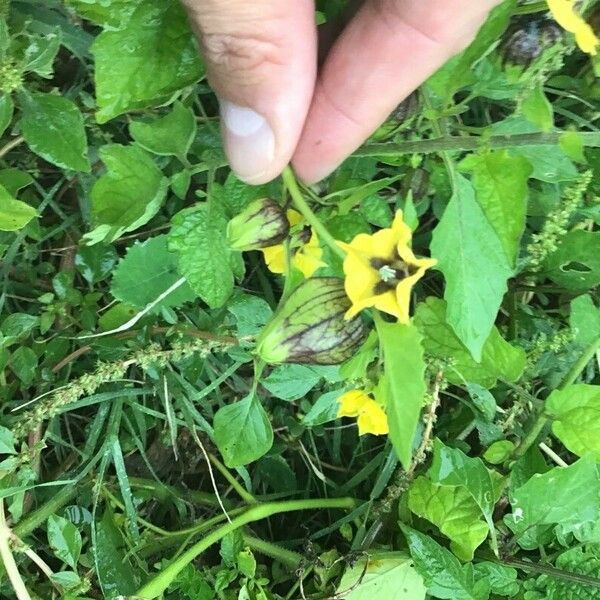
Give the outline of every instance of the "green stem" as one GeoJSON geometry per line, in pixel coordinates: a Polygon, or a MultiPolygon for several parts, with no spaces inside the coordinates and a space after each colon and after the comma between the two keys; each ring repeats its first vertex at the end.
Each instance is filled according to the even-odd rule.
{"type": "MultiPolygon", "coordinates": [[[[600,338],[599,338],[589,345],[566,375],[557,389],[562,390],[574,383],[583,371],[589,362],[600,349],[600,338]]],[[[536,443],[538,437],[544,428],[549,423],[550,419],[543,410],[539,415],[534,423],[532,428],[513,453],[513,458],[519,458],[525,454],[532,445],[536,443]]]]}
{"type": "Polygon", "coordinates": [[[270,542],[248,535],[244,535],[244,543],[253,550],[259,553],[272,558],[284,564],[292,570],[296,569],[302,561],[303,557],[301,554],[288,550],[270,542]]]}
{"type": "Polygon", "coordinates": [[[239,483],[231,473],[218,459],[213,453],[209,453],[209,458],[211,462],[229,483],[243,501],[249,504],[256,504],[257,500],[239,483]]]}
{"type": "MultiPolygon", "coordinates": [[[[561,137],[566,132],[559,132],[506,135],[500,135],[488,137],[482,136],[442,136],[432,139],[394,143],[378,143],[366,145],[355,152],[352,156],[361,157],[375,157],[396,156],[400,154],[424,154],[453,151],[475,151],[481,148],[501,149],[517,147],[555,145],[559,144],[561,137]]],[[[600,132],[579,132],[581,142],[584,147],[600,147],[600,132]]]]}
{"type": "Polygon", "coordinates": [[[304,198],[297,183],[294,173],[290,167],[286,167],[282,174],[283,181],[291,196],[294,206],[303,216],[308,223],[317,233],[320,239],[330,247],[333,252],[343,260],[345,257],[345,253],[317,216],[314,213],[304,198]]]}
{"type": "Polygon", "coordinates": [[[10,531],[6,523],[4,508],[4,501],[0,499],[0,557],[5,568],[6,573],[18,600],[31,600],[31,597],[20,574],[15,560],[9,545],[10,531]]]}
{"type": "Polygon", "coordinates": [[[303,510],[350,509],[355,506],[355,500],[351,498],[339,498],[335,499],[312,499],[267,503],[250,507],[246,512],[220,527],[202,539],[172,562],[162,571],[136,592],[134,596],[147,600],[152,600],[162,594],[188,564],[208,548],[219,541],[228,534],[252,522],[268,518],[277,514],[303,510]]]}

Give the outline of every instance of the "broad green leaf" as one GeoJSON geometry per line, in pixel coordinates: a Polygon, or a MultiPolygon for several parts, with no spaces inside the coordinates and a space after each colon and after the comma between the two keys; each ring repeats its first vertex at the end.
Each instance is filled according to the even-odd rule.
{"type": "Polygon", "coordinates": [[[449,381],[456,384],[475,383],[487,388],[493,388],[499,378],[514,381],[518,380],[525,368],[526,354],[522,349],[513,346],[503,339],[495,326],[484,345],[480,364],[475,362],[468,351],[459,340],[446,320],[446,305],[444,301],[436,298],[429,298],[417,307],[414,320],[416,325],[423,335],[423,344],[426,352],[441,359],[451,361],[451,367],[446,370],[445,375],[449,381]]]}
{"type": "Polygon", "coordinates": [[[32,349],[26,346],[21,346],[14,351],[11,357],[10,364],[13,371],[23,384],[27,386],[32,383],[36,374],[38,363],[38,357],[32,349]]]}
{"type": "MultiPolygon", "coordinates": [[[[111,285],[111,292],[116,299],[139,308],[143,308],[155,300],[181,278],[177,270],[177,256],[167,250],[167,235],[160,235],[141,243],[136,243],[129,248],[125,257],[120,261],[115,270],[111,285]]],[[[195,295],[186,282],[174,290],[156,305],[151,312],[158,313],[165,307],[178,307],[187,302],[194,300],[195,295]]]]}
{"type": "Polygon", "coordinates": [[[294,364],[277,366],[266,378],[261,381],[262,385],[277,398],[290,401],[297,400],[304,397],[307,393],[317,385],[321,379],[321,375],[315,371],[309,366],[294,364]]]}
{"type": "Polygon", "coordinates": [[[23,117],[21,123],[22,133],[31,150],[46,160],[62,168],[85,172],[90,172],[90,165],[87,155],[88,148],[84,125],[83,117],[78,107],[67,98],[55,95],[38,93],[30,95],[23,95],[23,117]]]}
{"type": "Polygon", "coordinates": [[[256,396],[249,396],[242,400],[225,406],[218,410],[214,417],[214,436],[215,442],[224,459],[227,466],[231,468],[238,467],[248,464],[265,455],[273,445],[273,432],[270,419],[256,396]]]}
{"type": "Polygon", "coordinates": [[[596,307],[592,298],[590,295],[583,295],[578,297],[571,302],[570,327],[575,336],[575,341],[582,346],[588,346],[600,337],[600,308],[596,307]]]}
{"type": "Polygon", "coordinates": [[[556,467],[543,474],[536,474],[523,485],[511,493],[512,513],[505,517],[505,522],[518,537],[534,526],[558,524],[578,527],[583,524],[596,521],[600,515],[600,478],[595,460],[587,455],[568,467],[556,467]]]}
{"type": "Polygon", "coordinates": [[[11,123],[14,109],[14,105],[10,96],[7,94],[0,97],[0,138],[2,136],[10,124],[11,123]]]}
{"type": "Polygon", "coordinates": [[[338,399],[342,394],[344,390],[338,389],[323,394],[318,398],[302,420],[302,423],[307,427],[312,427],[324,424],[336,420],[339,409],[338,399]]]}
{"type": "Polygon", "coordinates": [[[0,454],[16,454],[15,445],[15,440],[12,431],[4,426],[0,426],[0,454]]]}
{"type": "Polygon", "coordinates": [[[471,561],[475,550],[486,538],[489,531],[488,525],[480,519],[481,511],[471,494],[464,487],[439,485],[420,475],[412,484],[408,493],[408,507],[412,512],[436,525],[451,541],[451,548],[456,556],[465,561],[471,561]]]}
{"type": "Polygon", "coordinates": [[[384,396],[389,425],[389,435],[397,455],[405,469],[409,469],[412,459],[413,446],[420,415],[424,403],[426,388],[424,379],[425,367],[421,334],[415,326],[396,323],[380,322],[376,325],[384,357],[384,376],[379,388],[384,396]]]}
{"type": "Polygon", "coordinates": [[[67,564],[76,570],[82,546],[82,540],[80,532],[74,524],[62,517],[55,515],[50,515],[47,522],[47,528],[48,542],[54,553],[59,559],[67,564]]]}
{"type": "Polygon", "coordinates": [[[550,279],[566,289],[576,292],[584,292],[600,285],[600,231],[587,231],[578,229],[568,233],[562,240],[557,250],[549,256],[545,263],[545,272],[550,279]]]}
{"type": "Polygon", "coordinates": [[[538,83],[523,100],[520,107],[520,112],[529,121],[535,125],[542,131],[550,131],[554,125],[554,117],[552,105],[547,98],[544,92],[542,85],[538,83]]]}
{"type": "Polygon", "coordinates": [[[580,457],[590,453],[600,462],[600,386],[581,384],[575,384],[560,390],[554,390],[547,400],[545,406],[545,412],[553,419],[552,430],[568,450],[580,457]]]}
{"type": "Polygon", "coordinates": [[[99,109],[96,116],[99,123],[103,123],[129,110],[155,106],[168,100],[177,91],[198,81],[203,76],[203,69],[196,44],[188,24],[184,10],[180,3],[174,0],[142,0],[127,20],[116,30],[107,29],[97,37],[94,44],[96,96],[99,109]]]}
{"type": "Polygon", "coordinates": [[[45,78],[51,78],[53,74],[53,65],[57,54],[60,48],[62,40],[62,31],[60,27],[56,27],[43,35],[31,36],[29,45],[25,50],[23,59],[24,61],[24,71],[33,72],[45,78]]]}
{"type": "Polygon", "coordinates": [[[75,257],[75,266],[85,280],[92,284],[96,283],[103,280],[111,274],[118,260],[118,256],[115,248],[111,245],[98,244],[93,246],[84,246],[79,248],[75,257]]]}
{"type": "Polygon", "coordinates": [[[119,28],[123,22],[127,20],[142,0],[102,0],[99,2],[95,0],[66,0],[66,4],[75,9],[80,16],[106,28],[119,28]]]}
{"type": "Polygon", "coordinates": [[[132,231],[146,224],[159,211],[168,189],[168,179],[164,177],[149,155],[139,147],[111,144],[100,148],[100,156],[107,168],[107,173],[98,179],[91,191],[93,230],[84,236],[87,243],[112,242],[127,232],[132,231]]]}
{"type": "Polygon", "coordinates": [[[440,222],[434,231],[431,247],[432,254],[437,260],[446,280],[445,299],[448,305],[448,322],[476,361],[481,362],[483,347],[492,329],[507,286],[507,281],[513,272],[498,235],[475,198],[475,192],[470,182],[461,175],[457,175],[455,192],[440,222]]]}
{"type": "Polygon", "coordinates": [[[0,170],[0,186],[3,186],[8,192],[14,196],[22,189],[27,187],[33,183],[34,181],[33,177],[27,172],[16,168],[9,168],[0,170]]]}
{"type": "Polygon", "coordinates": [[[425,600],[427,590],[424,585],[423,579],[416,571],[410,558],[403,553],[395,552],[384,553],[382,552],[358,561],[347,568],[337,588],[337,594],[347,600],[372,600],[377,597],[383,600],[425,600]]]}
{"type": "Polygon", "coordinates": [[[262,297],[245,294],[241,294],[230,301],[227,306],[227,310],[234,315],[236,322],[236,333],[238,337],[255,336],[260,331],[273,315],[273,311],[267,302],[262,297]]]}
{"type": "Polygon", "coordinates": [[[476,579],[485,579],[490,583],[492,593],[497,595],[513,597],[519,592],[518,572],[513,568],[501,564],[485,561],[474,564],[474,568],[476,579]]]}
{"type": "Polygon", "coordinates": [[[236,258],[228,246],[225,233],[228,221],[216,203],[209,204],[200,204],[182,211],[174,216],[172,222],[173,226],[169,236],[169,250],[177,254],[179,270],[197,295],[212,308],[223,306],[233,291],[234,279],[233,265],[236,258]]]}
{"type": "Polygon", "coordinates": [[[38,215],[37,211],[31,206],[14,198],[1,184],[0,186],[0,231],[15,231],[24,227],[29,221],[38,215]]]}
{"type": "Polygon", "coordinates": [[[600,600],[600,588],[596,585],[598,576],[600,572],[600,558],[597,547],[591,545],[584,548],[576,547],[564,552],[557,558],[555,566],[563,572],[583,576],[581,581],[557,577],[549,577],[543,581],[547,584],[544,600],[600,600]],[[593,578],[587,583],[585,577],[593,578]]]}
{"type": "Polygon", "coordinates": [[[422,576],[429,594],[443,600],[485,600],[489,599],[490,585],[484,580],[476,581],[472,563],[461,565],[458,559],[431,538],[402,524],[399,524],[407,540],[411,555],[414,561],[417,572],[422,576]]]}
{"type": "Polygon", "coordinates": [[[148,151],[158,155],[173,155],[181,158],[185,158],[195,137],[197,128],[193,111],[179,102],[175,102],[171,112],[160,118],[150,122],[133,121],[130,125],[130,133],[133,139],[141,146],[148,151]]]}
{"type": "Polygon", "coordinates": [[[479,508],[487,523],[493,538],[495,534],[495,529],[493,515],[495,505],[500,496],[501,492],[498,482],[498,477],[494,478],[496,474],[487,469],[481,459],[467,456],[461,450],[448,447],[436,439],[434,443],[434,454],[432,464],[427,474],[433,482],[450,486],[462,486],[471,496],[479,508]]]}
{"type": "Polygon", "coordinates": [[[488,151],[470,156],[461,163],[462,168],[471,172],[478,202],[501,242],[510,265],[514,266],[518,253],[521,237],[525,229],[528,192],[528,179],[532,171],[531,165],[522,157],[509,155],[507,151],[488,151]]]}

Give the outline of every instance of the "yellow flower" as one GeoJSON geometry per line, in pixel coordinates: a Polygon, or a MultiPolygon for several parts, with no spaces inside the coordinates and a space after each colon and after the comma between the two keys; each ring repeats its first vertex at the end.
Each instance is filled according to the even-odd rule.
{"type": "Polygon", "coordinates": [[[352,390],[345,393],[338,399],[339,407],[337,416],[357,418],[357,422],[359,431],[359,435],[371,434],[376,435],[386,435],[389,431],[387,416],[382,407],[372,398],[365,392],[361,390],[352,390]]]}
{"type": "Polygon", "coordinates": [[[582,51],[594,55],[597,53],[600,40],[596,35],[590,25],[576,12],[574,0],[547,0],[548,7],[557,23],[567,31],[574,34],[578,45],[582,51]]]}
{"type": "Polygon", "coordinates": [[[433,259],[415,257],[409,245],[412,237],[412,231],[403,220],[402,211],[398,211],[391,228],[383,229],[372,235],[358,234],[350,244],[338,243],[347,253],[344,263],[345,283],[346,292],[352,303],[352,308],[345,314],[348,320],[367,307],[374,307],[381,311],[396,316],[401,323],[408,323],[411,291],[416,282],[423,277],[426,270],[438,262],[433,259]]]}
{"type": "MultiPolygon", "coordinates": [[[[322,260],[323,253],[316,233],[311,227],[302,227],[292,237],[292,254],[291,262],[294,267],[301,271],[305,278],[311,277],[317,269],[326,265],[322,260]],[[293,248],[296,243],[300,247],[293,248]]],[[[286,249],[284,243],[262,249],[263,255],[268,269],[273,273],[282,274],[286,272],[286,249]]],[[[304,223],[303,217],[297,212],[293,210],[287,210],[287,216],[291,227],[296,229],[304,223]]]]}

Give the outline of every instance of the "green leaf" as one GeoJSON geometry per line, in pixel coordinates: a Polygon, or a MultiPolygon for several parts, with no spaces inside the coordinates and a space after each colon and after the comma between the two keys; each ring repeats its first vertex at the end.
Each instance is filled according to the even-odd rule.
{"type": "Polygon", "coordinates": [[[0,185],[5,187],[8,192],[14,196],[22,189],[31,185],[34,181],[33,177],[25,171],[15,168],[0,169],[0,185]]]}
{"type": "Polygon", "coordinates": [[[224,305],[233,291],[234,279],[233,265],[236,258],[228,246],[225,233],[228,221],[217,204],[212,204],[200,204],[182,211],[175,215],[172,220],[173,227],[169,235],[168,247],[170,251],[177,253],[179,270],[197,295],[213,309],[224,305]]]}
{"type": "Polygon", "coordinates": [[[79,248],[75,257],[75,266],[85,280],[92,284],[99,282],[106,278],[112,271],[118,260],[117,252],[113,246],[99,244],[94,246],[85,246],[79,248]]]}
{"type": "Polygon", "coordinates": [[[526,354],[522,349],[512,346],[502,338],[495,326],[484,345],[480,364],[475,362],[466,348],[462,344],[446,321],[446,303],[438,298],[429,298],[424,302],[419,304],[415,313],[414,322],[423,334],[423,344],[426,352],[438,358],[451,361],[451,367],[444,373],[449,381],[456,384],[475,383],[487,388],[493,388],[499,378],[514,381],[518,380],[525,368],[526,354]]]}
{"type": "Polygon", "coordinates": [[[237,567],[239,572],[244,576],[250,578],[254,578],[256,573],[256,569],[257,565],[256,560],[252,552],[248,547],[240,552],[237,557],[237,567]]]}
{"type": "Polygon", "coordinates": [[[533,168],[522,156],[510,156],[507,151],[489,151],[470,156],[461,163],[462,167],[472,173],[477,200],[485,215],[501,242],[510,265],[514,266],[518,253],[521,238],[525,228],[528,192],[528,180],[533,168]]]}
{"type": "Polygon", "coordinates": [[[600,462],[600,391],[600,386],[581,384],[575,384],[560,390],[554,390],[546,401],[545,412],[553,419],[552,430],[568,450],[580,457],[590,453],[600,462]]]}
{"type": "MultiPolygon", "coordinates": [[[[141,243],[138,242],[128,248],[126,256],[121,260],[115,270],[111,285],[111,292],[116,299],[142,309],[155,300],[181,278],[177,270],[176,260],[177,256],[167,250],[167,235],[160,235],[141,243]]],[[[173,291],[152,308],[152,313],[159,313],[164,307],[178,307],[187,302],[194,300],[195,295],[186,282],[173,291]]]]}
{"type": "Polygon", "coordinates": [[[600,285],[600,231],[594,232],[577,229],[564,236],[557,250],[550,255],[545,263],[545,272],[550,279],[566,289],[576,292],[584,292],[600,285]]]}
{"type": "Polygon", "coordinates": [[[436,525],[451,541],[451,549],[461,560],[468,561],[473,559],[474,551],[487,537],[489,530],[488,525],[480,519],[481,511],[471,494],[462,486],[447,486],[436,484],[422,476],[412,482],[408,495],[408,507],[412,512],[436,525]]]}
{"type": "Polygon", "coordinates": [[[367,558],[362,558],[347,568],[337,589],[337,597],[342,597],[346,600],[372,600],[377,597],[383,600],[425,600],[427,590],[424,585],[422,577],[417,573],[410,558],[403,553],[395,552],[381,552],[367,558]]]}
{"type": "Polygon", "coordinates": [[[587,347],[597,339],[600,338],[600,309],[596,307],[592,298],[590,295],[583,295],[578,297],[571,302],[570,327],[575,336],[575,341],[582,346],[587,347]]]}
{"type": "Polygon", "coordinates": [[[43,35],[31,36],[29,45],[24,54],[24,71],[30,72],[34,72],[42,77],[50,79],[53,74],[53,67],[56,56],[60,48],[62,40],[62,31],[60,27],[55,27],[43,35]]]}
{"type": "Polygon", "coordinates": [[[389,436],[396,452],[404,468],[408,470],[412,461],[413,446],[420,415],[424,402],[426,387],[424,379],[425,367],[421,334],[415,326],[380,321],[376,324],[384,358],[384,376],[380,385],[380,389],[384,396],[390,431],[389,436]]]}
{"type": "Polygon", "coordinates": [[[15,440],[12,431],[4,426],[0,426],[0,454],[16,454],[15,445],[15,440]]]}
{"type": "Polygon", "coordinates": [[[198,81],[203,76],[203,69],[196,44],[189,27],[185,13],[180,3],[172,0],[142,0],[128,19],[116,30],[107,29],[97,37],[94,44],[96,96],[99,109],[96,116],[99,123],[103,123],[129,110],[159,105],[170,99],[177,91],[198,81]]]}
{"type": "Polygon", "coordinates": [[[23,117],[21,123],[22,133],[31,150],[46,160],[62,168],[85,172],[90,172],[90,165],[87,155],[88,147],[85,133],[83,117],[76,105],[65,97],[55,95],[38,93],[30,95],[23,95],[23,117]]]}
{"type": "Polygon", "coordinates": [[[434,452],[433,461],[428,473],[429,478],[436,483],[451,486],[462,486],[471,496],[479,508],[487,523],[494,540],[495,530],[493,515],[495,505],[500,496],[501,492],[498,479],[494,480],[492,472],[486,468],[481,459],[469,457],[460,450],[446,446],[436,438],[434,442],[434,452]]]}
{"type": "Polygon", "coordinates": [[[290,401],[297,400],[304,397],[307,393],[317,385],[321,379],[321,375],[308,366],[295,364],[282,365],[273,369],[269,376],[262,380],[261,384],[276,397],[281,399],[290,401]]]}
{"type": "Polygon", "coordinates": [[[28,385],[32,383],[36,374],[38,363],[38,357],[32,349],[26,346],[22,346],[17,348],[12,355],[10,363],[13,371],[23,384],[28,385]]]}
{"type": "Polygon", "coordinates": [[[268,185],[252,186],[240,180],[231,172],[227,178],[223,186],[214,185],[212,191],[213,197],[213,201],[220,204],[228,219],[232,218],[244,210],[252,201],[262,198],[272,196],[271,192],[272,188],[268,185]]]}
{"type": "Polygon", "coordinates": [[[132,231],[146,224],[159,211],[168,189],[168,179],[164,177],[149,155],[139,147],[111,144],[100,148],[100,156],[107,168],[107,173],[98,179],[91,191],[93,230],[83,237],[88,243],[111,242],[117,239],[127,232],[132,231]]]}
{"type": "Polygon", "coordinates": [[[56,515],[50,515],[47,522],[47,526],[48,542],[54,553],[58,558],[74,569],[76,569],[82,546],[82,537],[75,525],[66,519],[56,515]]]}
{"type": "Polygon", "coordinates": [[[195,117],[193,111],[179,102],[174,102],[172,112],[149,123],[136,121],[132,122],[129,127],[132,138],[141,146],[148,151],[158,155],[172,155],[185,158],[195,137],[197,129],[195,117]]]}
{"type": "Polygon", "coordinates": [[[236,320],[236,333],[238,337],[255,336],[264,326],[272,316],[273,312],[268,303],[262,297],[245,294],[236,297],[229,302],[227,306],[228,311],[232,313],[236,320]]]}
{"type": "Polygon", "coordinates": [[[98,2],[94,0],[66,0],[66,4],[75,9],[80,16],[106,28],[119,28],[131,15],[137,6],[140,4],[141,0],[102,0],[98,2]]]}
{"type": "Polygon", "coordinates": [[[342,395],[343,389],[338,389],[327,392],[321,395],[315,402],[302,420],[303,425],[307,427],[315,427],[336,420],[339,408],[338,398],[342,395]]]}
{"type": "Polygon", "coordinates": [[[254,396],[249,396],[241,401],[221,407],[215,415],[213,424],[215,441],[228,467],[232,468],[241,466],[251,463],[267,453],[273,444],[273,430],[268,416],[258,399],[254,396]]]}
{"type": "Polygon", "coordinates": [[[0,231],[15,231],[24,227],[29,221],[38,215],[37,211],[29,205],[16,199],[0,184],[0,231]]]}
{"type": "Polygon", "coordinates": [[[582,524],[596,521],[600,515],[600,478],[595,460],[592,456],[586,456],[568,467],[556,467],[545,473],[533,475],[526,483],[511,493],[512,513],[505,517],[505,522],[515,534],[520,535],[535,526],[557,524],[580,527],[582,524]]]}
{"type": "Polygon", "coordinates": [[[0,137],[2,136],[10,124],[12,120],[14,109],[14,105],[10,96],[7,94],[0,97],[0,137]]]}
{"type": "Polygon", "coordinates": [[[517,580],[518,572],[513,568],[496,563],[484,561],[474,565],[475,575],[477,579],[485,579],[490,583],[492,593],[503,596],[515,596],[519,591],[519,584],[517,580]]]}
{"type": "Polygon", "coordinates": [[[481,361],[484,345],[492,330],[502,299],[507,288],[507,280],[513,273],[498,235],[475,198],[475,192],[470,182],[461,175],[457,175],[455,192],[440,222],[434,231],[431,247],[432,255],[438,259],[439,268],[443,273],[446,280],[445,300],[448,304],[448,322],[477,362],[481,361]]]}
{"type": "Polygon", "coordinates": [[[487,600],[489,596],[490,586],[484,579],[476,582],[472,563],[461,565],[457,558],[431,538],[402,524],[399,524],[408,542],[409,548],[417,570],[423,578],[429,594],[443,600],[487,600]]]}
{"type": "Polygon", "coordinates": [[[538,127],[542,131],[550,131],[554,125],[554,117],[552,105],[547,98],[544,92],[541,82],[531,90],[521,103],[520,112],[529,121],[538,127]]]}

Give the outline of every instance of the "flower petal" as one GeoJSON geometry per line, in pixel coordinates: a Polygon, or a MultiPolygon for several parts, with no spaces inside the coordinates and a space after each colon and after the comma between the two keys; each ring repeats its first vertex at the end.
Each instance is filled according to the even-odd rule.
{"type": "Polygon", "coordinates": [[[385,435],[389,433],[389,428],[387,416],[381,406],[371,399],[369,399],[369,402],[364,405],[362,411],[357,420],[359,431],[359,435],[371,434],[376,435],[385,435]]]}
{"type": "Polygon", "coordinates": [[[371,400],[365,392],[361,390],[353,390],[346,392],[338,398],[339,407],[337,415],[339,417],[357,417],[365,405],[371,400]]]}
{"type": "Polygon", "coordinates": [[[272,246],[262,249],[263,256],[267,267],[271,272],[278,274],[284,273],[286,268],[286,256],[284,244],[279,244],[281,245],[272,246]]]}
{"type": "Polygon", "coordinates": [[[396,294],[394,289],[391,289],[383,294],[376,296],[376,301],[374,306],[379,310],[400,319],[404,314],[401,306],[399,305],[396,294]]]}

